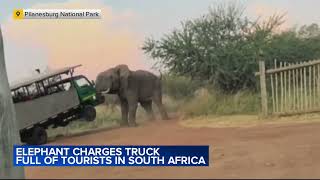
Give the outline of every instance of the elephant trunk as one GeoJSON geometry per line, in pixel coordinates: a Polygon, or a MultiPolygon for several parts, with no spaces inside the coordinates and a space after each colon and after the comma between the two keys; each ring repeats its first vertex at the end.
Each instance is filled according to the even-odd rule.
{"type": "Polygon", "coordinates": [[[99,78],[98,80],[100,81],[96,81],[96,86],[95,86],[97,93],[105,94],[109,93],[111,89],[111,85],[110,80],[107,79],[107,80],[99,78]]]}

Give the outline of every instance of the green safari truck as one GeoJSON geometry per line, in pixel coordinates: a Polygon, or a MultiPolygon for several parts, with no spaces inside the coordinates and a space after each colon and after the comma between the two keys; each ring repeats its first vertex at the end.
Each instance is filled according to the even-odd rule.
{"type": "Polygon", "coordinates": [[[76,65],[78,66],[67,67],[41,74],[36,77],[22,81],[11,86],[11,91],[16,113],[20,135],[21,142],[33,145],[38,145],[47,143],[47,134],[46,130],[50,127],[54,128],[67,126],[71,121],[80,120],[93,121],[96,117],[96,111],[95,107],[105,101],[101,97],[97,98],[94,82],[89,81],[85,76],[81,75],[73,76],[74,69],[82,65],[76,65]]]}

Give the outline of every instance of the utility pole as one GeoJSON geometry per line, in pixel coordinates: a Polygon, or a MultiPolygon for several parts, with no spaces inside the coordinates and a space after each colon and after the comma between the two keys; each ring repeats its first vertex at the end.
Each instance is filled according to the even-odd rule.
{"type": "Polygon", "coordinates": [[[0,179],[24,179],[24,171],[23,167],[13,167],[13,144],[20,144],[19,137],[19,132],[18,132],[16,116],[9,85],[5,63],[4,56],[3,38],[2,37],[1,26],[0,29],[0,83],[1,81],[0,88],[0,165],[1,163],[0,170],[0,179]]]}

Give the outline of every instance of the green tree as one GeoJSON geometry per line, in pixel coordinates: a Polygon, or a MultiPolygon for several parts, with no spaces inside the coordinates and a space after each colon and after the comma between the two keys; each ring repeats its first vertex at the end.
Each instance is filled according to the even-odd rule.
{"type": "Polygon", "coordinates": [[[275,59],[286,62],[291,63],[297,63],[303,61],[307,61],[316,59],[320,57],[320,30],[316,24],[312,24],[308,26],[305,25],[298,29],[291,29],[280,34],[275,34],[272,39],[267,50],[265,60],[268,62],[269,66],[273,66],[273,60],[275,59]]]}
{"type": "Polygon", "coordinates": [[[313,23],[310,25],[304,25],[299,29],[298,33],[300,37],[305,38],[310,38],[320,36],[320,29],[318,24],[313,23]]]}
{"type": "Polygon", "coordinates": [[[254,88],[256,79],[253,74],[257,69],[257,53],[261,51],[266,53],[271,42],[275,29],[281,25],[283,17],[275,15],[264,21],[257,20],[251,21],[243,14],[244,8],[235,4],[220,5],[215,8],[209,9],[209,13],[199,18],[183,22],[181,29],[177,29],[158,40],[151,38],[147,38],[143,47],[144,52],[156,60],[156,67],[161,68],[165,68],[171,73],[177,75],[181,75],[199,79],[212,84],[218,88],[226,92],[234,92],[240,89],[247,88],[254,88]]]}

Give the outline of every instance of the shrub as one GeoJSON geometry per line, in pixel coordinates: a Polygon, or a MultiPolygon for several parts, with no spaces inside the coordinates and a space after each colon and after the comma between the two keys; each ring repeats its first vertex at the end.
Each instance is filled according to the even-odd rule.
{"type": "Polygon", "coordinates": [[[196,89],[199,88],[200,84],[199,82],[192,80],[189,78],[183,76],[165,75],[162,82],[163,94],[165,94],[176,99],[180,99],[188,97],[191,97],[196,89]]]}
{"type": "Polygon", "coordinates": [[[237,93],[232,95],[228,94],[224,94],[213,90],[203,89],[205,88],[199,90],[195,93],[193,98],[189,98],[183,105],[180,110],[184,116],[188,116],[215,115],[219,115],[242,114],[249,114],[258,113],[260,105],[258,95],[252,92],[248,91],[241,91],[237,93]]]}

